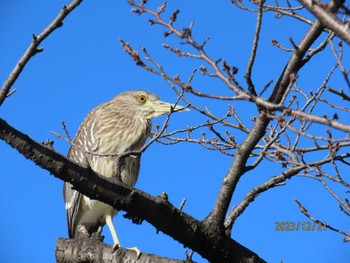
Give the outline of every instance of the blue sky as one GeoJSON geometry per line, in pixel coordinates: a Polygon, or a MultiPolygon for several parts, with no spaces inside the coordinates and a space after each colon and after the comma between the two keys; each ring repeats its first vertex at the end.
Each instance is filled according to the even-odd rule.
{"type": "MultiPolygon", "coordinates": [[[[65,155],[70,145],[61,139],[54,138],[50,131],[63,133],[61,123],[64,119],[72,137],[85,116],[92,108],[121,92],[131,89],[144,89],[154,92],[164,101],[175,102],[176,95],[164,80],[137,67],[123,50],[119,42],[121,37],[135,48],[146,47],[152,56],[160,62],[171,75],[179,74],[184,79],[190,76],[193,68],[200,66],[200,62],[177,57],[161,47],[162,42],[181,47],[175,37],[163,38],[163,28],[148,25],[148,17],[132,14],[127,1],[85,1],[65,20],[64,25],[41,44],[45,50],[30,61],[13,87],[18,90],[1,107],[1,118],[38,141],[44,141],[48,138],[55,141],[54,148],[65,155]]],[[[338,212],[337,202],[329,196],[320,184],[305,178],[293,178],[283,187],[278,187],[259,196],[236,222],[233,229],[233,238],[256,253],[269,262],[346,262],[350,255],[348,244],[343,244],[341,236],[328,230],[324,232],[287,232],[275,231],[276,222],[309,222],[300,212],[293,198],[298,198],[312,214],[332,225],[347,230],[349,225],[348,218],[338,212]]],[[[0,262],[54,262],[55,242],[58,237],[67,237],[66,220],[62,192],[63,183],[21,156],[14,150],[1,141],[1,208],[0,224],[2,228],[0,254],[0,262]]],[[[136,187],[154,195],[167,192],[172,203],[179,206],[183,198],[187,199],[184,211],[202,220],[211,210],[220,187],[221,182],[231,162],[231,158],[193,144],[180,144],[172,146],[153,144],[143,155],[141,173],[136,187]]],[[[169,10],[181,9],[177,25],[186,26],[194,19],[194,38],[202,40],[211,35],[206,51],[214,58],[224,57],[232,64],[240,68],[239,79],[243,82],[244,71],[249,55],[256,19],[254,14],[243,12],[232,5],[230,1],[204,1],[168,1],[169,10]]],[[[45,1],[41,0],[25,1],[14,0],[0,2],[0,81],[4,81],[31,41],[31,33],[39,34],[53,19],[67,1],[45,1]]],[[[278,77],[289,56],[270,45],[271,39],[277,39],[282,44],[288,45],[289,35],[298,43],[308,26],[298,22],[290,26],[293,21],[289,18],[275,19],[271,13],[266,15],[263,25],[260,51],[253,74],[257,87],[261,88],[270,80],[278,77]]],[[[137,247],[142,251],[180,259],[185,257],[183,246],[145,222],[141,225],[135,225],[121,216],[123,211],[115,218],[116,229],[123,247],[137,247]]],[[[328,47],[325,52],[317,57],[303,72],[307,77],[301,77],[299,84],[309,90],[317,89],[335,61],[328,47]]],[[[262,166],[243,178],[237,188],[231,205],[237,204],[256,185],[281,172],[278,167],[262,166]]],[[[173,130],[202,123],[206,119],[195,111],[173,114],[169,129],[173,130]]],[[[203,90],[225,94],[229,93],[221,83],[198,75],[193,83],[203,90]]],[[[248,103],[231,102],[250,128],[252,124],[250,119],[256,112],[254,106],[248,103]]],[[[214,113],[223,116],[227,108],[227,102],[218,103],[189,96],[197,105],[208,106],[214,113]]],[[[343,83],[338,77],[330,82],[338,89],[343,83]]],[[[105,228],[106,243],[112,243],[109,231],[105,228]]],[[[205,262],[200,256],[194,255],[194,261],[205,262]]],[[[162,124],[165,117],[160,117],[153,122],[162,124]]],[[[243,138],[237,133],[237,142],[243,138]]]]}

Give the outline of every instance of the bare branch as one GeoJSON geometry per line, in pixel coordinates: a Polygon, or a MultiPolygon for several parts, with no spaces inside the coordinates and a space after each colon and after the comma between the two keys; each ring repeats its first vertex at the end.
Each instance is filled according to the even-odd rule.
{"type": "Polygon", "coordinates": [[[68,5],[63,7],[61,11],[55,19],[37,36],[33,35],[31,43],[24,54],[18,62],[3,85],[0,91],[0,107],[6,98],[14,92],[9,91],[13,85],[24,68],[31,58],[38,53],[42,52],[44,48],[39,48],[39,45],[54,31],[58,28],[62,26],[64,19],[84,0],[74,0],[68,5]]]}
{"type": "MultiPolygon", "coordinates": [[[[329,11],[330,7],[325,4],[320,4],[320,2],[309,0],[297,0],[306,7],[323,25],[333,31],[339,37],[349,44],[350,44],[350,34],[348,25],[339,20],[334,13],[330,12],[329,11]]],[[[346,1],[342,0],[339,0],[337,4],[341,6],[346,1]]]]}
{"type": "Polygon", "coordinates": [[[314,222],[318,223],[325,224],[327,228],[331,230],[339,233],[343,235],[344,235],[343,241],[345,242],[349,242],[350,240],[350,234],[345,232],[341,230],[339,230],[324,222],[320,221],[320,220],[315,218],[311,216],[306,208],[302,205],[298,199],[295,199],[295,201],[298,205],[302,213],[307,217],[314,222]]]}
{"type": "Polygon", "coordinates": [[[342,99],[347,100],[345,101],[350,101],[350,96],[349,96],[346,94],[345,94],[343,90],[340,90],[338,91],[330,87],[327,87],[327,90],[342,97],[342,99]]]}
{"type": "MultiPolygon", "coordinates": [[[[250,94],[243,90],[239,84],[233,81],[232,77],[226,77],[217,66],[217,62],[213,61],[205,52],[203,47],[194,40],[190,34],[184,35],[178,30],[163,20],[154,12],[148,9],[144,6],[131,1],[133,4],[141,9],[143,13],[148,13],[156,17],[156,23],[162,25],[181,38],[186,38],[187,42],[199,51],[199,58],[208,63],[214,70],[213,76],[217,77],[225,83],[229,89],[235,92],[237,96],[222,96],[213,94],[209,94],[195,90],[186,83],[181,82],[177,77],[170,77],[157,62],[153,59],[145,49],[142,50],[147,54],[147,59],[157,66],[157,70],[145,64],[139,57],[137,51],[132,50],[130,46],[123,41],[121,45],[125,46],[127,52],[131,55],[138,65],[142,66],[147,70],[158,75],[167,80],[169,84],[175,83],[181,87],[184,91],[193,93],[198,96],[223,100],[244,100],[254,102],[259,106],[271,111],[278,111],[282,112],[284,116],[292,116],[300,120],[307,120],[332,127],[346,132],[350,132],[350,127],[347,125],[328,118],[320,117],[296,110],[292,110],[286,106],[280,105],[281,100],[280,96],[286,96],[286,89],[275,89],[268,100],[250,94]]],[[[276,87],[286,86],[286,88],[290,87],[291,82],[296,75],[295,73],[314,55],[324,48],[324,43],[314,50],[305,59],[304,56],[312,44],[323,31],[324,27],[318,22],[316,22],[298,46],[297,52],[291,56],[290,62],[286,67],[281,76],[279,82],[276,83],[276,87]]],[[[200,109],[188,101],[184,99],[186,103],[190,104],[192,108],[216,120],[216,117],[200,109]]],[[[225,123],[225,125],[231,126],[231,123],[225,123]]]]}
{"type": "MultiPolygon", "coordinates": [[[[246,171],[246,163],[251,153],[257,144],[264,135],[270,120],[264,113],[260,113],[253,127],[242,144],[238,147],[237,152],[229,170],[225,177],[218,196],[211,214],[205,219],[209,222],[216,222],[219,227],[224,225],[224,219],[228,209],[234,191],[240,179],[246,171]]],[[[279,80],[276,84],[275,88],[268,101],[275,104],[279,104],[290,84],[292,74],[296,75],[297,73],[303,65],[301,62],[305,54],[323,31],[323,27],[319,22],[315,22],[298,45],[298,51],[292,55],[287,65],[283,71],[279,80]]],[[[284,114],[290,115],[289,113],[293,112],[293,116],[299,119],[305,119],[303,112],[297,112],[285,107],[284,114]]],[[[341,4],[332,2],[331,11],[334,12],[340,7],[341,4]]],[[[329,122],[332,126],[340,126],[337,124],[326,118],[325,122],[329,122]]],[[[266,101],[256,97],[255,102],[260,102],[265,104],[266,101]]],[[[341,126],[350,132],[350,127],[346,125],[341,126]]],[[[317,117],[312,116],[316,122],[321,120],[317,117]]]]}
{"type": "Polygon", "coordinates": [[[71,183],[76,190],[89,197],[103,202],[109,204],[118,210],[123,210],[129,213],[137,216],[153,224],[157,230],[162,231],[185,245],[196,251],[204,257],[211,261],[221,260],[219,262],[237,262],[244,259],[250,262],[265,262],[254,253],[226,236],[221,236],[219,239],[210,228],[205,228],[201,222],[176,208],[168,201],[161,197],[155,197],[147,194],[141,191],[130,187],[116,180],[111,179],[98,175],[88,167],[84,167],[77,164],[42,144],[37,143],[26,135],[8,125],[4,120],[0,119],[0,138],[12,147],[18,150],[22,155],[31,160],[41,167],[60,179],[71,183]]]}
{"type": "MultiPolygon", "coordinates": [[[[103,254],[103,262],[113,263],[136,262],[140,263],[144,262],[167,263],[180,263],[185,261],[162,257],[153,254],[145,253],[141,253],[140,257],[136,259],[136,253],[132,250],[120,248],[115,252],[111,253],[113,247],[103,243],[96,237],[87,238],[71,239],[67,239],[59,238],[57,241],[55,254],[57,263],[70,262],[82,262],[89,263],[98,262],[101,258],[101,254],[103,254]]],[[[194,261],[187,261],[190,263],[192,262],[195,263],[194,261]]]]}
{"type": "Polygon", "coordinates": [[[255,32],[254,37],[253,44],[248,64],[246,71],[245,76],[248,86],[248,90],[255,96],[257,96],[257,94],[251,77],[252,73],[252,69],[255,61],[259,40],[260,33],[262,22],[263,6],[265,1],[261,0],[259,4],[258,14],[257,19],[255,32]]]}
{"type": "Polygon", "coordinates": [[[350,81],[348,76],[349,74],[349,70],[345,70],[345,69],[342,63],[342,59],[343,51],[342,42],[339,42],[340,53],[339,57],[335,49],[334,45],[332,41],[330,41],[330,45],[333,53],[341,70],[342,73],[347,84],[349,89],[350,89],[350,81]]]}
{"type": "Polygon", "coordinates": [[[269,180],[262,184],[250,190],[250,191],[245,197],[239,205],[234,207],[228,214],[228,215],[225,221],[225,227],[227,232],[229,233],[230,232],[233,225],[238,216],[240,216],[249,205],[250,203],[254,201],[257,196],[261,193],[266,191],[277,186],[281,186],[281,183],[295,175],[299,172],[305,168],[305,166],[298,166],[300,167],[291,168],[279,175],[271,178],[269,180]]]}

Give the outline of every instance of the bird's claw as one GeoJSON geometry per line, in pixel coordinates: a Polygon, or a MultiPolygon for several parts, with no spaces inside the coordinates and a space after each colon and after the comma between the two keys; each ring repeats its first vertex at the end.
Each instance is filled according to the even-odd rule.
{"type": "Polygon", "coordinates": [[[121,244],[117,243],[113,245],[112,249],[112,253],[113,253],[121,246],[119,245],[121,244]]]}
{"type": "Polygon", "coordinates": [[[85,226],[83,225],[78,225],[78,236],[81,237],[88,237],[90,236],[85,226]]]}
{"type": "Polygon", "coordinates": [[[138,260],[139,259],[141,255],[141,251],[136,247],[131,247],[133,248],[128,248],[126,249],[131,250],[135,252],[136,254],[136,260],[138,260]]]}

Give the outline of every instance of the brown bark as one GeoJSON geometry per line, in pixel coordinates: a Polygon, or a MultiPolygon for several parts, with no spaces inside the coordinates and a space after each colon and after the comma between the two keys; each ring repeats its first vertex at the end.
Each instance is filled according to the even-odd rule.
{"type": "Polygon", "coordinates": [[[36,163],[40,167],[47,170],[56,177],[72,184],[81,193],[91,198],[99,200],[111,205],[116,209],[125,211],[149,222],[157,229],[174,238],[185,246],[190,248],[212,262],[266,262],[257,255],[257,254],[233,240],[222,232],[212,226],[217,224],[208,224],[196,219],[173,206],[168,200],[163,197],[154,197],[140,190],[132,188],[116,180],[114,182],[97,174],[87,167],[83,167],[75,163],[46,146],[36,142],[26,135],[7,124],[4,120],[0,119],[0,138],[8,144],[19,151],[22,155],[36,163]]]}
{"type": "MultiPolygon", "coordinates": [[[[135,251],[127,249],[120,248],[116,251],[112,253],[112,247],[100,241],[98,237],[84,237],[77,239],[69,239],[61,238],[57,239],[55,255],[56,257],[56,262],[60,263],[64,263],[73,262],[78,263],[82,262],[87,263],[100,262],[109,263],[113,263],[136,262],[136,255],[135,251]]],[[[142,253],[137,260],[138,263],[144,263],[148,262],[157,263],[169,263],[192,262],[192,261],[179,260],[162,257],[152,254],[142,253]]]]}

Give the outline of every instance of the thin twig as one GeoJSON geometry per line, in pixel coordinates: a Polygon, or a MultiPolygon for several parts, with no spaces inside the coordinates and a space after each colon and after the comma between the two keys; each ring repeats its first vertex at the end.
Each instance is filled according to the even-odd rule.
{"type": "Polygon", "coordinates": [[[263,0],[259,1],[259,6],[257,19],[256,26],[253,43],[251,52],[250,56],[245,75],[245,78],[248,85],[248,89],[254,96],[258,96],[257,95],[252,78],[252,70],[255,60],[257,54],[257,50],[259,41],[260,31],[261,31],[262,19],[263,11],[262,13],[264,2],[266,1],[263,0]]]}
{"type": "Polygon", "coordinates": [[[350,240],[350,234],[343,231],[335,228],[328,224],[324,223],[324,221],[320,221],[320,220],[315,218],[311,216],[306,208],[302,205],[298,199],[294,199],[297,204],[299,207],[301,212],[307,217],[314,222],[318,223],[325,224],[327,228],[331,230],[341,234],[344,235],[343,241],[345,242],[349,242],[350,240]]]}

